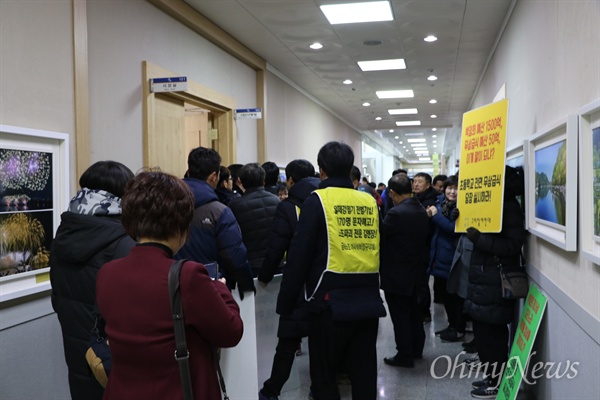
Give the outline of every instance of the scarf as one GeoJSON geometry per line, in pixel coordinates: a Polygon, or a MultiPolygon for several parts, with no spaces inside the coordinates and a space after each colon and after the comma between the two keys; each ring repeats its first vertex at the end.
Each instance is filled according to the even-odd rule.
{"type": "Polygon", "coordinates": [[[441,204],[442,214],[446,217],[451,219],[450,215],[452,211],[456,206],[456,201],[450,201],[446,199],[444,199],[441,204]]]}
{"type": "Polygon", "coordinates": [[[94,190],[86,188],[82,188],[69,203],[68,211],[76,214],[102,216],[109,215],[121,215],[121,199],[118,197],[104,190],[94,190]]]}

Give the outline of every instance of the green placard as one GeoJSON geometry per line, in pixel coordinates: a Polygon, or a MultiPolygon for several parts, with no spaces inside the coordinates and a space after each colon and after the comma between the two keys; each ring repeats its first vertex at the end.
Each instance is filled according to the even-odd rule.
{"type": "Polygon", "coordinates": [[[496,400],[512,400],[516,399],[519,388],[523,378],[531,352],[547,302],[547,298],[539,291],[535,285],[531,285],[529,292],[527,296],[513,343],[510,354],[502,379],[496,400]]]}

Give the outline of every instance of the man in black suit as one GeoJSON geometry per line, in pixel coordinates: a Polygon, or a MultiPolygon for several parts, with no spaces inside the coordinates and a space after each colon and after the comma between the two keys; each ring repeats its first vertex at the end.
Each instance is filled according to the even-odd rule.
{"type": "Polygon", "coordinates": [[[412,189],[410,179],[405,174],[396,174],[388,181],[388,194],[392,199],[394,206],[387,213],[381,227],[381,261],[380,265],[381,287],[384,291],[393,325],[397,352],[396,356],[384,358],[384,362],[389,365],[410,368],[414,367],[414,359],[422,358],[422,353],[425,340],[425,334],[422,321],[422,317],[418,307],[417,300],[419,279],[426,253],[426,245],[428,230],[428,218],[426,212],[417,199],[411,196],[412,189]]]}

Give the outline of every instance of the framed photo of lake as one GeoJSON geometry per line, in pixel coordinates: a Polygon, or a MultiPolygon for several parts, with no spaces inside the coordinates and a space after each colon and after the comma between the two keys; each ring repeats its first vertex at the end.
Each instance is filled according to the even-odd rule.
{"type": "Polygon", "coordinates": [[[580,109],[579,116],[579,166],[580,180],[579,184],[581,240],[581,249],[583,256],[596,264],[600,265],[600,98],[580,109]]]}
{"type": "Polygon", "coordinates": [[[0,303],[50,289],[49,274],[49,262],[50,248],[56,231],[60,222],[60,215],[69,200],[69,150],[67,134],[4,125],[0,125],[0,303]]]}
{"type": "Polygon", "coordinates": [[[566,118],[531,136],[526,147],[526,157],[528,165],[526,184],[526,209],[527,227],[529,231],[541,238],[567,251],[577,251],[577,172],[578,140],[577,136],[578,120],[577,116],[571,115],[566,118]]]}

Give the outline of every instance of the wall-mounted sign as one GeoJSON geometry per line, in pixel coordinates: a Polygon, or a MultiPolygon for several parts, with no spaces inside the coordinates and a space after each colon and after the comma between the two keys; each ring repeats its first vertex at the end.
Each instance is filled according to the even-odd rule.
{"type": "Polygon", "coordinates": [[[236,109],[235,112],[235,119],[262,119],[262,109],[260,108],[253,108],[251,109],[236,109]]]}
{"type": "Polygon", "coordinates": [[[166,78],[156,78],[150,79],[150,92],[156,93],[163,92],[167,92],[186,91],[188,87],[187,86],[187,77],[168,77],[166,78]]]}

